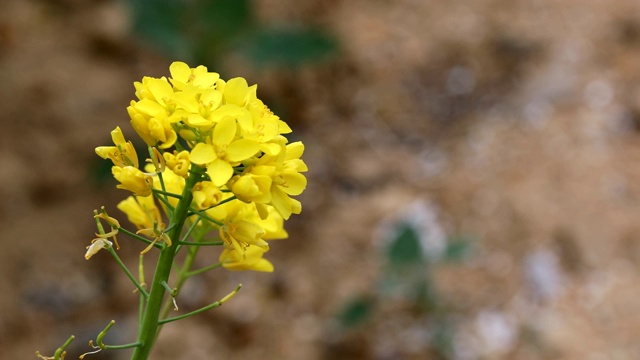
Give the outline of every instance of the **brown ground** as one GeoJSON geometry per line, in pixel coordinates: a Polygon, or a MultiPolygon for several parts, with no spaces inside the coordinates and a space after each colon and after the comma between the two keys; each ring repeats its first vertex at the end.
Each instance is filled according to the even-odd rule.
{"type": "MultiPolygon", "coordinates": [[[[245,287],[229,304],[203,315],[166,326],[153,359],[639,359],[640,322],[640,223],[640,34],[640,3],[632,0],[585,0],[539,1],[485,0],[464,2],[355,0],[349,1],[261,1],[255,3],[264,22],[322,23],[335,34],[343,50],[332,62],[296,71],[257,70],[231,56],[224,64],[224,76],[240,74],[261,85],[258,94],[288,104],[287,120],[305,143],[310,185],[302,197],[304,212],[288,223],[291,239],[274,244],[269,254],[277,269],[274,274],[214,272],[191,284],[179,300],[184,309],[194,309],[223,296],[240,281],[245,287]],[[416,275],[433,282],[440,305],[428,310],[414,308],[403,294],[384,294],[377,290],[386,268],[381,251],[388,225],[404,219],[428,228],[422,239],[435,248],[448,237],[464,234],[472,241],[470,253],[461,263],[436,262],[416,275]],[[361,296],[376,298],[378,304],[364,324],[347,329],[335,319],[349,301],[361,296]],[[437,340],[445,328],[448,341],[437,340]]],[[[43,0],[2,0],[0,15],[0,193],[0,274],[0,359],[34,359],[34,350],[49,354],[72,333],[78,337],[68,358],[88,350],[86,342],[112,319],[117,321],[109,343],[127,343],[135,337],[136,298],[130,285],[107,255],[84,261],[83,253],[94,232],[90,211],[103,204],[112,210],[125,193],[96,183],[94,147],[109,142],[109,132],[116,124],[128,129],[125,106],[133,96],[132,82],[145,75],[162,76],[171,60],[132,40],[127,7],[117,1],[43,0]]],[[[139,244],[125,243],[121,256],[134,266],[139,244]]],[[[127,359],[127,352],[111,352],[91,357],[97,359],[127,359]]]]}

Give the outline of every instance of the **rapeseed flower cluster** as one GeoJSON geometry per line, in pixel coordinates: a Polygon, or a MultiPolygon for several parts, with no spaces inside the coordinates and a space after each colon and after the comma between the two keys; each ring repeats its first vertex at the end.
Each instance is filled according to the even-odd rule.
{"type": "MultiPolygon", "coordinates": [[[[300,142],[289,143],[283,135],[291,132],[290,127],[270,110],[257,96],[257,87],[238,77],[225,81],[216,72],[210,72],[203,66],[192,68],[182,62],[174,62],[170,67],[170,78],[144,77],[141,82],[134,82],[136,99],[127,108],[133,129],[150,148],[151,159],[141,168],[134,145],[125,139],[120,128],[114,129],[111,134],[114,145],[95,148],[98,155],[113,162],[112,174],[119,183],[118,188],[130,191],[132,195],[117,206],[138,229],[138,233],[151,241],[151,245],[173,246],[166,230],[173,226],[164,222],[162,212],[168,219],[185,189],[186,180],[196,167],[203,174],[189,190],[193,197],[188,223],[199,217],[199,226],[210,228],[224,245],[219,260],[222,266],[230,270],[273,271],[273,265],[262,256],[269,250],[269,241],[288,237],[282,225],[290,216],[301,212],[301,203],[293,197],[301,194],[308,183],[303,174],[308,168],[301,158],[305,146],[300,142]]],[[[102,241],[91,249],[93,255],[98,247],[109,243],[102,241]]]]}

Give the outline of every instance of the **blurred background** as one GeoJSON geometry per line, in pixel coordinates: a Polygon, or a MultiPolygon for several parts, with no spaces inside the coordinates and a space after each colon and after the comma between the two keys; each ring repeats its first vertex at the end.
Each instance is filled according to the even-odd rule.
{"type": "MultiPolygon", "coordinates": [[[[224,307],[166,326],[152,359],[640,359],[640,286],[640,35],[640,3],[632,0],[478,0],[474,1],[364,0],[1,0],[0,23],[0,308],[0,359],[35,359],[35,349],[49,355],[73,333],[78,338],[69,349],[69,360],[90,349],[86,344],[112,319],[117,320],[105,343],[123,344],[135,340],[138,295],[112,259],[103,253],[86,262],[82,256],[95,231],[92,210],[104,204],[117,217],[116,204],[128,194],[115,188],[107,164],[94,155],[94,147],[111,143],[109,133],[117,124],[133,137],[125,108],[134,96],[133,82],[145,76],[168,76],[168,65],[175,60],[205,65],[226,79],[239,75],[258,85],[258,96],[294,128],[293,139],[305,142],[309,184],[301,199],[304,212],[288,221],[289,240],[273,243],[268,256],[277,269],[273,274],[216,271],[192,280],[178,299],[180,311],[189,311],[221,298],[241,282],[245,288],[224,307]]],[[[121,237],[120,255],[134,270],[143,245],[121,237]]],[[[129,351],[108,351],[87,359],[128,359],[129,351]]],[[[198,260],[202,267],[218,259],[214,252],[198,260]]]]}

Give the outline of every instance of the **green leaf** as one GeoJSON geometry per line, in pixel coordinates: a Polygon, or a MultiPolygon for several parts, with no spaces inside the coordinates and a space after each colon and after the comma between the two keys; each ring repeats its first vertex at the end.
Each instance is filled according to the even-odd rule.
{"type": "Polygon", "coordinates": [[[354,299],[346,305],[338,317],[339,323],[345,327],[354,327],[364,322],[370,318],[375,304],[374,300],[368,297],[359,297],[354,299]]]}
{"type": "Polygon", "coordinates": [[[265,28],[258,31],[247,37],[243,43],[238,49],[257,66],[284,66],[295,67],[324,60],[336,50],[337,46],[335,40],[323,31],[317,29],[307,28],[281,28],[265,28]]]}
{"type": "Polygon", "coordinates": [[[410,225],[406,224],[402,224],[399,228],[396,236],[389,245],[387,254],[390,264],[396,266],[402,266],[423,264],[425,262],[418,232],[410,225]]]}
{"type": "Polygon", "coordinates": [[[471,243],[469,239],[465,237],[457,237],[449,240],[443,257],[445,261],[450,262],[459,262],[465,259],[472,251],[472,247],[471,243]]]}

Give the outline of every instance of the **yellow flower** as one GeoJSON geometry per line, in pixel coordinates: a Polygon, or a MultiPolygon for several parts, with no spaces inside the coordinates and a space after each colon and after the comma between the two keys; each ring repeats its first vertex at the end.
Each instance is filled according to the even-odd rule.
{"type": "Polygon", "coordinates": [[[229,187],[237,198],[245,202],[268,203],[271,201],[271,194],[272,178],[267,175],[256,175],[252,173],[247,173],[233,178],[229,184],[229,187]]]}
{"type": "Polygon", "coordinates": [[[264,229],[263,229],[252,221],[234,219],[231,221],[225,221],[224,225],[219,230],[220,236],[223,241],[239,253],[243,254],[247,245],[254,245],[268,249],[268,245],[266,241],[262,239],[265,233],[264,229]]]}
{"type": "Polygon", "coordinates": [[[222,100],[222,93],[214,89],[204,89],[201,93],[191,92],[181,92],[174,95],[179,108],[184,111],[183,116],[185,123],[204,131],[209,130],[219,119],[224,113],[224,107],[220,107],[222,100]]]}
{"type": "Polygon", "coordinates": [[[243,138],[253,140],[259,143],[260,150],[269,155],[276,155],[280,152],[281,147],[277,142],[276,137],[281,134],[291,132],[291,129],[282,121],[259,99],[254,99],[247,105],[251,115],[252,122],[247,126],[241,126],[243,138]]]}
{"type": "Polygon", "coordinates": [[[259,218],[254,205],[245,203],[238,201],[231,201],[206,211],[207,215],[213,218],[218,219],[224,224],[219,227],[219,232],[220,238],[224,241],[227,248],[234,249],[239,253],[243,255],[245,249],[249,244],[268,249],[268,244],[263,238],[266,232],[255,220],[259,218]]]}
{"type": "Polygon", "coordinates": [[[125,213],[130,221],[139,229],[136,233],[153,239],[150,245],[140,253],[143,254],[150,250],[155,243],[160,242],[164,242],[171,247],[171,240],[168,235],[164,232],[166,226],[162,220],[160,212],[155,203],[154,196],[140,197],[142,196],[131,196],[117,204],[118,209],[125,213]]]}
{"type": "Polygon", "coordinates": [[[192,69],[184,62],[173,62],[170,66],[170,72],[172,77],[171,82],[175,90],[190,90],[190,87],[200,89],[204,89],[213,87],[219,79],[219,74],[208,71],[206,67],[202,65],[192,69]]]}
{"type": "Polygon", "coordinates": [[[131,125],[141,138],[150,146],[156,146],[159,142],[159,146],[164,149],[169,148],[174,145],[177,139],[177,134],[173,128],[167,116],[161,113],[157,113],[153,116],[149,114],[155,112],[156,108],[150,99],[145,102],[141,101],[139,102],[132,101],[127,110],[131,119],[131,125]]]}
{"type": "Polygon", "coordinates": [[[121,167],[115,166],[111,168],[114,176],[121,184],[117,185],[117,188],[128,190],[139,196],[147,196],[151,195],[152,191],[153,180],[152,177],[135,167],[129,166],[121,167]]]}
{"type": "Polygon", "coordinates": [[[189,155],[188,151],[185,150],[180,152],[174,151],[174,153],[165,152],[163,155],[166,162],[166,166],[174,172],[175,174],[185,178],[188,176],[188,172],[190,167],[189,155]]]}
{"type": "MultiPolygon", "coordinates": [[[[289,144],[283,134],[291,133],[291,128],[268,108],[257,96],[257,85],[250,86],[244,78],[235,78],[225,81],[202,65],[192,68],[182,62],[173,62],[170,67],[170,78],[143,77],[141,81],[134,83],[136,97],[127,108],[132,126],[145,143],[152,147],[153,153],[144,172],[139,170],[137,156],[131,142],[127,142],[118,127],[111,132],[114,145],[96,148],[99,156],[113,161],[112,173],[119,182],[117,188],[129,190],[134,194],[118,204],[118,208],[125,213],[141,234],[152,239],[151,244],[143,253],[160,241],[171,247],[171,240],[165,232],[159,208],[154,201],[153,189],[162,190],[161,201],[165,213],[179,202],[192,166],[206,168],[206,175],[190,189],[193,198],[192,207],[205,212],[211,221],[207,228],[217,229],[226,246],[220,258],[224,267],[234,270],[273,271],[273,265],[261,257],[269,248],[267,240],[281,239],[289,236],[283,227],[284,221],[294,214],[301,213],[301,203],[292,197],[302,194],[308,184],[303,173],[308,169],[301,157],[304,147],[300,141],[289,144]]],[[[108,244],[102,243],[94,246],[92,251],[108,244]]],[[[106,240],[111,233],[98,237],[106,240]]]]}
{"type": "Polygon", "coordinates": [[[140,196],[129,196],[128,198],[120,202],[117,206],[117,208],[127,215],[129,221],[135,225],[139,229],[150,229],[154,227],[154,224],[162,224],[160,212],[155,203],[154,196],[148,196],[144,197],[140,196]]]}
{"type": "Polygon", "coordinates": [[[301,205],[299,201],[291,198],[302,193],[307,186],[307,178],[299,172],[307,172],[307,166],[300,158],[304,150],[302,142],[295,142],[284,146],[284,150],[276,156],[265,154],[252,165],[246,168],[243,174],[233,179],[230,183],[230,188],[238,198],[244,201],[252,201],[256,203],[258,210],[263,217],[266,213],[265,205],[271,205],[282,215],[285,220],[289,218],[291,214],[297,214],[301,212],[301,205]],[[269,188],[266,187],[265,177],[271,179],[269,188]],[[258,184],[257,179],[261,179],[262,186],[258,184]]]}
{"type": "Polygon", "coordinates": [[[267,214],[263,220],[260,216],[256,215],[253,221],[257,224],[264,229],[265,233],[263,237],[264,240],[275,240],[284,239],[288,238],[288,234],[284,228],[284,220],[282,216],[275,208],[271,206],[267,206],[267,214]]]}
{"type": "Polygon", "coordinates": [[[255,85],[249,87],[246,80],[240,77],[239,77],[228,80],[224,87],[224,99],[227,104],[234,104],[243,107],[249,102],[256,98],[256,94],[257,86],[255,85]]]}
{"type": "Polygon", "coordinates": [[[261,247],[249,245],[242,254],[232,249],[227,248],[223,250],[219,258],[219,260],[223,267],[229,270],[238,271],[248,270],[266,272],[273,272],[274,269],[272,263],[262,257],[267,250],[261,247]]]}
{"type": "Polygon", "coordinates": [[[150,77],[144,77],[141,82],[135,82],[134,84],[139,101],[131,101],[130,105],[127,110],[131,119],[132,126],[144,141],[150,146],[154,146],[159,143],[160,148],[171,148],[177,139],[177,135],[171,124],[181,120],[182,116],[182,112],[176,112],[176,102],[173,89],[165,77],[159,79],[150,77]]]}
{"type": "Polygon", "coordinates": [[[219,187],[208,181],[203,181],[196,184],[193,188],[193,200],[195,203],[197,209],[202,210],[218,204],[222,199],[223,194],[219,187]]]}
{"type": "Polygon", "coordinates": [[[259,150],[258,144],[254,141],[246,139],[236,139],[237,124],[235,119],[229,117],[225,117],[217,123],[213,130],[212,137],[208,143],[199,143],[191,150],[190,157],[191,162],[200,165],[206,165],[208,174],[211,180],[215,185],[220,186],[226,184],[233,174],[233,166],[255,155],[259,150]]]}
{"type": "Polygon", "coordinates": [[[95,149],[96,153],[103,159],[110,159],[114,165],[121,167],[128,166],[138,167],[138,159],[137,154],[133,145],[130,141],[126,141],[120,128],[116,127],[111,133],[112,139],[115,146],[100,146],[95,149]]]}

